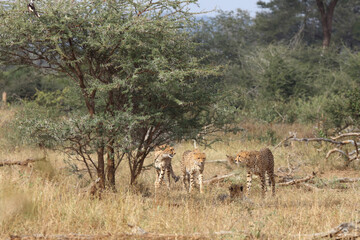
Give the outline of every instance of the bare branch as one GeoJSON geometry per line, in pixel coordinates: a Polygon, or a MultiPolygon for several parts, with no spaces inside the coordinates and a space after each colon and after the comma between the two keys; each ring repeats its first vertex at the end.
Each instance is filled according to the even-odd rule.
{"type": "Polygon", "coordinates": [[[338,152],[345,156],[349,161],[349,157],[348,154],[344,151],[340,149],[336,148],[335,148],[331,150],[327,153],[326,158],[327,160],[330,156],[330,155],[336,152],[338,152]]]}
{"type": "Polygon", "coordinates": [[[352,133],[347,133],[341,134],[337,136],[333,137],[331,137],[332,140],[336,140],[343,137],[349,137],[356,136],[360,136],[360,133],[350,132],[352,133]]]}
{"type": "Polygon", "coordinates": [[[279,183],[276,185],[281,186],[286,186],[293,185],[301,183],[306,182],[314,178],[316,174],[316,173],[313,172],[313,174],[308,176],[304,178],[291,180],[291,181],[279,183]]]}
{"type": "Polygon", "coordinates": [[[273,149],[274,150],[280,146],[285,142],[289,140],[290,139],[294,138],[295,136],[296,135],[292,135],[288,137],[283,140],[276,145],[273,149]]]}
{"type": "Polygon", "coordinates": [[[331,139],[325,138],[291,138],[288,140],[294,141],[311,142],[328,142],[334,144],[340,145],[353,144],[351,145],[360,144],[354,142],[356,141],[352,140],[336,141],[331,139]]]}

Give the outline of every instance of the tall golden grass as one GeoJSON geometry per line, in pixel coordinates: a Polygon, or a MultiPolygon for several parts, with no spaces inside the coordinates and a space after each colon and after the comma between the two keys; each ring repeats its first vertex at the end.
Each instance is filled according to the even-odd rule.
{"type": "MultiPolygon", "coordinates": [[[[250,199],[224,203],[217,200],[218,195],[227,193],[227,186],[234,182],[245,184],[245,172],[243,168],[231,168],[224,163],[205,163],[204,179],[234,171],[240,172],[239,176],[231,178],[224,182],[206,186],[204,194],[194,193],[189,195],[182,190],[181,180],[176,183],[172,182],[172,191],[167,191],[165,185],[162,189],[162,195],[155,202],[154,193],[155,169],[143,171],[135,188],[130,189],[128,167],[126,162],[121,163],[117,176],[118,193],[104,192],[101,199],[90,199],[84,190],[89,182],[86,175],[82,178],[68,172],[63,160],[67,157],[57,152],[47,152],[47,162],[34,163],[31,168],[18,166],[8,166],[0,167],[0,239],[6,239],[9,235],[48,234],[110,234],[115,235],[130,231],[128,224],[139,226],[147,232],[185,235],[197,233],[210,233],[222,231],[242,232],[241,235],[228,235],[224,237],[210,235],[210,238],[241,239],[303,239],[302,235],[326,231],[344,222],[359,222],[360,212],[360,183],[355,183],[342,186],[331,184],[334,177],[360,177],[359,173],[352,168],[346,169],[339,169],[342,159],[337,159],[337,164],[325,160],[326,150],[320,149],[327,147],[314,144],[296,143],[294,146],[282,147],[273,150],[275,158],[275,169],[290,164],[301,165],[295,175],[304,176],[315,170],[318,174],[314,184],[320,187],[318,191],[310,191],[304,188],[294,186],[278,187],[276,197],[271,197],[270,193],[262,200],[259,180],[254,178],[250,199]]],[[[216,143],[210,148],[204,149],[208,160],[225,159],[225,154],[233,154],[242,149],[259,149],[269,145],[265,142],[260,142],[253,137],[270,129],[276,133],[280,140],[286,137],[288,131],[297,131],[299,136],[309,136],[312,130],[312,126],[291,125],[278,125],[260,126],[245,124],[248,131],[235,135],[223,136],[224,141],[216,143]]],[[[19,160],[42,157],[44,152],[38,149],[22,147],[9,151],[1,150],[0,159],[19,160]]],[[[191,142],[186,142],[175,145],[176,154],[173,160],[173,169],[180,176],[180,159],[183,152],[194,147],[191,142]]],[[[151,155],[145,162],[149,165],[153,159],[151,155]]],[[[3,121],[1,112],[0,123],[3,121]]]]}

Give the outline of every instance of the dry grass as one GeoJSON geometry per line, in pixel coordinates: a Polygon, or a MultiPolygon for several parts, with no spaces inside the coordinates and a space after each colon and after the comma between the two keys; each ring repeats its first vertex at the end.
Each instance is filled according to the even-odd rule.
{"type": "MultiPolygon", "coordinates": [[[[196,193],[189,195],[182,191],[181,181],[173,185],[173,191],[168,192],[164,186],[162,195],[156,202],[153,194],[154,190],[155,170],[145,171],[140,177],[135,191],[129,191],[128,186],[129,176],[126,161],[121,165],[117,177],[118,193],[104,192],[102,200],[90,200],[82,188],[88,181],[68,173],[65,169],[64,156],[58,153],[48,152],[48,162],[35,164],[30,168],[16,166],[0,168],[0,238],[4,239],[11,234],[34,234],[38,233],[55,234],[77,233],[82,234],[105,234],[110,233],[114,235],[130,231],[128,224],[137,225],[149,232],[173,234],[210,233],[220,231],[246,232],[246,234],[222,237],[210,235],[210,238],[241,239],[303,239],[302,234],[306,234],[326,231],[344,222],[359,221],[360,213],[360,183],[339,186],[330,181],[336,177],[360,177],[356,170],[338,168],[342,163],[340,158],[337,163],[326,162],[324,146],[313,145],[297,142],[294,147],[281,147],[274,150],[276,168],[290,164],[301,165],[295,175],[304,176],[315,170],[320,173],[313,183],[321,188],[318,192],[292,186],[277,188],[277,195],[274,199],[269,194],[265,199],[261,198],[259,181],[255,177],[250,200],[241,200],[226,204],[217,201],[217,195],[227,193],[227,186],[234,182],[245,183],[245,169],[232,169],[225,164],[205,164],[205,179],[238,170],[240,175],[225,182],[206,187],[204,195],[196,193]],[[329,180],[326,185],[320,178],[325,178],[329,180]]],[[[258,149],[267,145],[248,137],[251,131],[234,136],[223,136],[226,141],[214,144],[212,149],[204,149],[208,160],[225,159],[225,154],[234,154],[241,149],[258,149]]],[[[0,152],[0,159],[19,160],[41,157],[45,154],[41,150],[21,148],[16,150],[0,152]]],[[[184,150],[192,149],[192,143],[182,143],[175,146],[177,153],[173,161],[175,173],[180,174],[179,161],[184,150]]],[[[270,126],[281,137],[286,137],[287,131],[291,126],[270,126]]],[[[298,137],[302,134],[300,126],[292,126],[298,128],[298,137]]],[[[311,128],[303,128],[308,135],[311,128]]],[[[152,155],[145,163],[151,163],[152,155]]]]}

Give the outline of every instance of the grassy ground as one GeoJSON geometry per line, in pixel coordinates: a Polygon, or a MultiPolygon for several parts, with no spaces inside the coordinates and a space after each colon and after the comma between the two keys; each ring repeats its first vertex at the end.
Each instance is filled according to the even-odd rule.
{"type": "MultiPolygon", "coordinates": [[[[230,178],[225,182],[207,186],[203,195],[196,193],[189,195],[182,191],[181,181],[174,184],[171,193],[164,186],[162,195],[156,202],[153,195],[154,189],[155,169],[147,170],[140,176],[136,189],[129,190],[128,186],[129,176],[127,162],[122,163],[116,177],[118,193],[105,192],[101,199],[90,200],[85,190],[88,183],[86,174],[81,178],[67,171],[66,157],[56,152],[47,151],[47,161],[33,164],[33,167],[9,166],[0,167],[0,239],[6,238],[11,234],[17,235],[36,234],[67,234],[71,233],[86,234],[119,234],[132,231],[127,224],[136,225],[151,233],[190,235],[196,233],[212,233],[222,231],[232,231],[239,234],[222,236],[204,235],[210,238],[237,239],[304,239],[303,234],[308,234],[327,231],[344,222],[358,222],[360,215],[360,183],[339,184],[335,179],[341,177],[360,177],[356,167],[357,163],[349,168],[343,168],[343,160],[335,158],[325,161],[325,155],[330,146],[315,144],[296,143],[292,146],[280,147],[273,151],[275,158],[275,169],[284,166],[298,166],[293,175],[300,177],[308,175],[315,171],[319,172],[312,184],[318,187],[318,191],[310,191],[305,188],[293,186],[278,187],[276,197],[271,197],[269,193],[265,199],[261,199],[259,178],[254,179],[250,199],[224,203],[217,200],[218,195],[227,193],[227,187],[232,183],[245,183],[245,171],[241,168],[232,168],[226,164],[210,163],[205,165],[205,179],[235,171],[240,173],[238,177],[230,178]]],[[[215,143],[211,149],[204,149],[208,160],[225,159],[225,154],[234,154],[242,149],[259,149],[286,137],[289,131],[298,131],[298,137],[310,137],[313,133],[313,128],[299,125],[264,125],[244,124],[245,131],[236,135],[223,136],[224,142],[215,143]]],[[[40,149],[11,146],[1,137],[0,160],[24,160],[28,158],[41,158],[45,153],[40,149]]],[[[174,146],[177,153],[173,161],[174,171],[180,175],[180,157],[184,151],[193,148],[191,143],[180,143],[174,146]]],[[[0,111],[0,125],[5,127],[11,112],[0,111]]],[[[145,164],[149,164],[153,161],[151,155],[145,164]]]]}

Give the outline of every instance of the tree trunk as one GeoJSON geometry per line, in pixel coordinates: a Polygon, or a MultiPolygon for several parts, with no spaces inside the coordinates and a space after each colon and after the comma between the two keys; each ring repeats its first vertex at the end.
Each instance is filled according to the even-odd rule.
{"type": "Polygon", "coordinates": [[[331,1],[328,5],[322,0],[316,0],[317,4],[321,17],[321,21],[323,33],[323,41],[322,45],[324,49],[328,48],[330,44],[331,39],[332,25],[333,15],[335,7],[338,1],[339,0],[331,0],[331,1]]]}
{"type": "Polygon", "coordinates": [[[98,166],[97,171],[98,178],[100,178],[99,185],[99,186],[101,189],[105,189],[105,178],[104,161],[104,147],[102,146],[97,149],[98,166]]]}
{"type": "Polygon", "coordinates": [[[110,141],[108,146],[107,147],[107,178],[110,188],[115,192],[116,192],[115,183],[115,155],[114,146],[113,148],[114,140],[110,141]]]}

